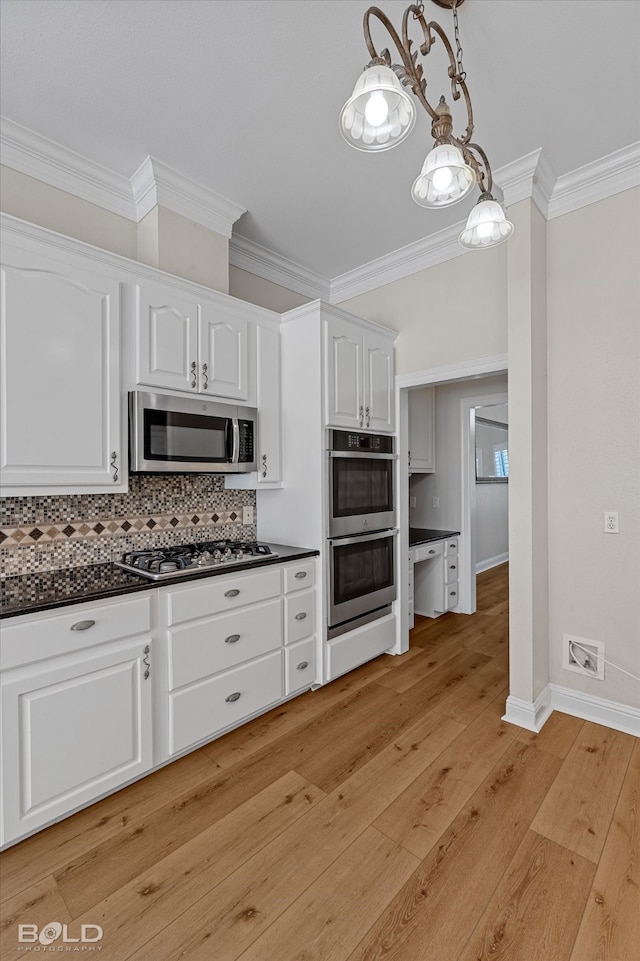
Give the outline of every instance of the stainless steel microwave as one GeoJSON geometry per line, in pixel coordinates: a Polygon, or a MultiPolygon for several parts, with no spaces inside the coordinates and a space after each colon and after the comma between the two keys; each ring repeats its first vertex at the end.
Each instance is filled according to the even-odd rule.
{"type": "Polygon", "coordinates": [[[257,409],[216,402],[198,397],[186,398],[166,394],[132,391],[129,395],[129,459],[131,472],[149,473],[218,472],[238,473],[256,470],[257,430],[257,409]]]}

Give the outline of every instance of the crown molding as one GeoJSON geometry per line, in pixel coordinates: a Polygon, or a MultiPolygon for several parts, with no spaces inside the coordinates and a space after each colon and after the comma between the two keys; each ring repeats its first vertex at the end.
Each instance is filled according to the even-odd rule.
{"type": "Polygon", "coordinates": [[[229,243],[229,261],[232,266],[245,270],[271,282],[287,288],[313,300],[320,299],[328,301],[330,297],[330,283],[326,278],[246,238],[235,235],[229,243]]]}
{"type": "Polygon", "coordinates": [[[468,253],[457,241],[463,226],[463,221],[375,260],[358,267],[331,280],[330,291],[330,303],[339,303],[382,286],[395,282],[420,271],[468,253]]]}
{"type": "Polygon", "coordinates": [[[233,224],[247,209],[195,182],[190,180],[157,159],[148,156],[131,177],[130,184],[138,222],[156,206],[162,206],[226,237],[231,238],[233,224]]]}
{"type": "Polygon", "coordinates": [[[131,220],[136,220],[136,213],[131,191],[131,185],[128,179],[4,117],[0,117],[0,156],[2,164],[106,210],[131,220]]]}
{"type": "Polygon", "coordinates": [[[636,142],[558,178],[549,203],[548,218],[549,220],[640,185],[640,142],[636,142]]]}

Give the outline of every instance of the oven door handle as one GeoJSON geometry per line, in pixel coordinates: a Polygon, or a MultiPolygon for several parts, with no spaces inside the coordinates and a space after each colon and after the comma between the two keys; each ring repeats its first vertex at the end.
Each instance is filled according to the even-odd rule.
{"type": "Polygon", "coordinates": [[[398,529],[386,529],[380,531],[352,536],[332,538],[327,539],[329,546],[333,547],[343,545],[345,546],[358,543],[368,543],[376,540],[398,535],[398,529]]]}
{"type": "Polygon", "coordinates": [[[357,458],[373,460],[397,460],[399,455],[392,453],[378,453],[366,451],[349,451],[327,450],[327,456],[330,458],[357,458]]]}

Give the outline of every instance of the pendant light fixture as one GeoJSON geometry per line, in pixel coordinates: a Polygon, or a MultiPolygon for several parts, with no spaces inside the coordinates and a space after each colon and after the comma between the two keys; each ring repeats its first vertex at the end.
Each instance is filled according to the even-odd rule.
{"type": "Polygon", "coordinates": [[[358,80],[353,92],[340,113],[340,132],[349,144],[363,151],[379,151],[388,149],[403,141],[412,130],[415,122],[415,101],[407,92],[407,87],[431,117],[431,133],[435,143],[411,189],[412,199],[422,207],[440,208],[452,205],[463,199],[477,185],[480,191],[479,201],[470,213],[466,227],[459,238],[462,245],[471,249],[495,246],[508,238],[514,230],[492,193],[493,181],[488,158],[480,146],[471,142],[474,128],[472,107],[462,60],[457,9],[465,0],[432,0],[438,5],[452,10],[456,53],[442,27],[435,21],[427,22],[424,17],[424,3],[410,5],[404,12],[401,37],[380,8],[370,7],[364,15],[364,37],[371,59],[358,80]],[[439,37],[449,59],[448,75],[453,102],[463,98],[467,115],[467,127],[460,137],[454,136],[451,110],[443,95],[434,109],[426,97],[427,81],[417,53],[426,57],[439,37]],[[388,48],[377,53],[371,38],[370,21],[374,16],[386,29],[400,57],[400,64],[393,64],[388,48]],[[416,22],[422,30],[423,38],[418,50],[413,50],[413,40],[408,37],[410,22],[416,22]]]}

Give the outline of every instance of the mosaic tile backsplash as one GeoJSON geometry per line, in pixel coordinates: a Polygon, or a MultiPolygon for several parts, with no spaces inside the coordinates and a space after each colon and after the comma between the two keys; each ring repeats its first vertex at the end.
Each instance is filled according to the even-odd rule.
{"type": "Polygon", "coordinates": [[[178,545],[195,541],[228,538],[247,541],[256,539],[256,492],[225,490],[223,475],[193,474],[189,475],[130,475],[128,493],[88,494],[0,498],[0,558],[3,577],[104,563],[119,559],[126,551],[178,545]],[[253,507],[254,524],[242,524],[242,511],[245,506],[253,507]]]}

